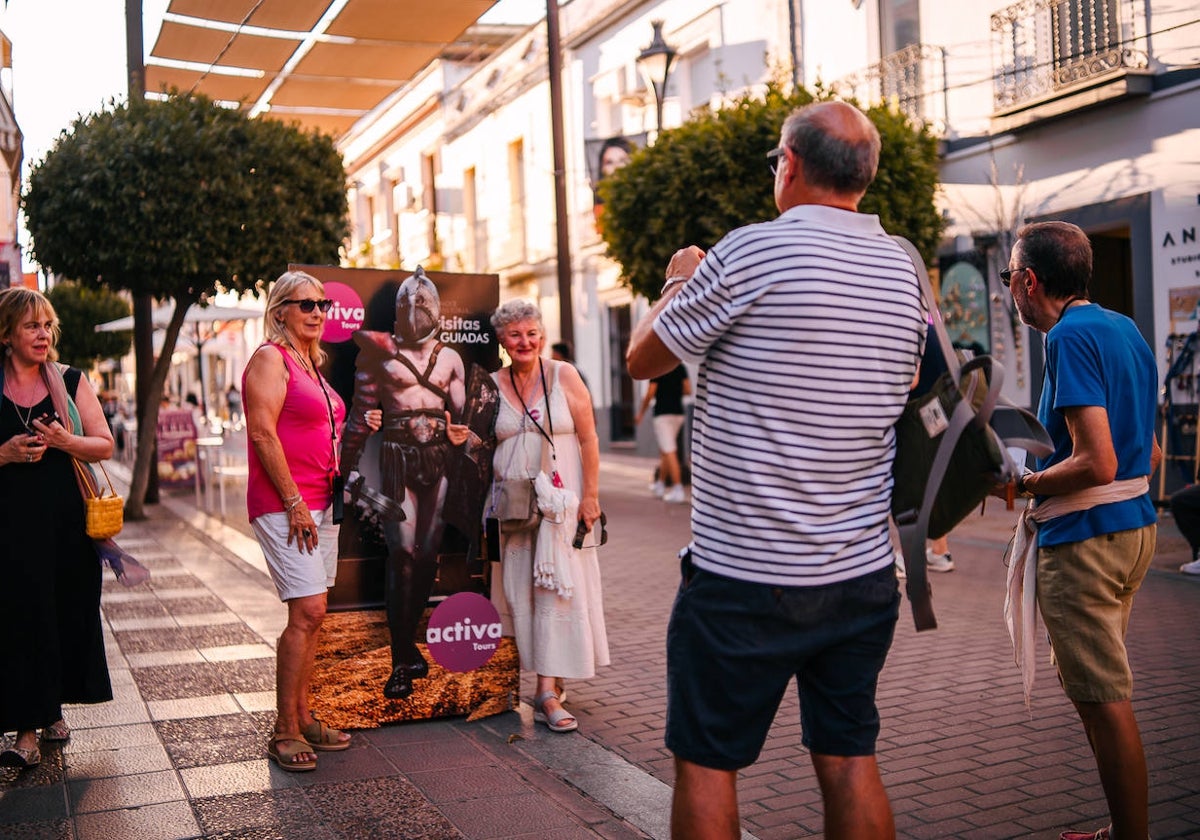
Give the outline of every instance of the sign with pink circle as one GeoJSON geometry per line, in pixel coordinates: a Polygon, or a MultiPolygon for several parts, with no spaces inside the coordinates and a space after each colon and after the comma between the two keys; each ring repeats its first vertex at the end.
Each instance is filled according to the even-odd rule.
{"type": "Polygon", "coordinates": [[[357,292],[348,285],[334,281],[324,282],[325,295],[334,302],[328,313],[322,339],[329,343],[342,343],[350,340],[354,332],[362,328],[365,318],[365,307],[357,292]]]}
{"type": "Polygon", "coordinates": [[[452,672],[466,672],[484,666],[497,651],[502,635],[502,627],[499,614],[488,598],[476,593],[461,592],[446,598],[431,614],[426,632],[426,645],[429,652],[442,668],[452,672]]]}

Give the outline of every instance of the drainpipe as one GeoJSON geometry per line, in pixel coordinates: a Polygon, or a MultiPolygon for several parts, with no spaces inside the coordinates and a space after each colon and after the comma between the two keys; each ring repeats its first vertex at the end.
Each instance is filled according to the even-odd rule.
{"type": "Polygon", "coordinates": [[[557,0],[547,0],[546,26],[547,30],[549,75],[557,237],[556,251],[557,279],[560,313],[560,340],[573,345],[572,268],[569,241],[567,199],[565,177],[565,155],[562,90],[562,63],[557,0]]]}

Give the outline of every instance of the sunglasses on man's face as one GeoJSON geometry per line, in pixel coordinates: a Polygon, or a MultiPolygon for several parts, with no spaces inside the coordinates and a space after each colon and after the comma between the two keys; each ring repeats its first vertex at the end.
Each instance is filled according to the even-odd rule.
{"type": "Polygon", "coordinates": [[[333,301],[329,299],[314,300],[310,299],[299,300],[295,299],[283,300],[283,305],[292,304],[296,304],[303,314],[311,314],[315,309],[319,308],[322,313],[327,313],[332,306],[333,301]]]}

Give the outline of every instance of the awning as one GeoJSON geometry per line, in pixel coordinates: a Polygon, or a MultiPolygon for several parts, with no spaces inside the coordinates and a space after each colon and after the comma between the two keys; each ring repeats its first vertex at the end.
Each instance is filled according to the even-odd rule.
{"type": "MultiPolygon", "coordinates": [[[[251,320],[263,317],[263,311],[247,307],[202,306],[193,304],[183,318],[185,323],[227,322],[242,320],[251,320]]],[[[134,319],[132,315],[96,325],[95,332],[114,331],[131,331],[134,327],[134,319]]],[[[174,305],[156,308],[153,312],[152,318],[154,329],[166,329],[174,312],[174,305]]]]}
{"type": "Polygon", "coordinates": [[[183,92],[198,92],[217,100],[242,102],[252,116],[268,115],[337,136],[424,68],[495,4],[494,0],[189,0],[171,0],[146,67],[146,91],[152,95],[173,87],[183,92]]]}

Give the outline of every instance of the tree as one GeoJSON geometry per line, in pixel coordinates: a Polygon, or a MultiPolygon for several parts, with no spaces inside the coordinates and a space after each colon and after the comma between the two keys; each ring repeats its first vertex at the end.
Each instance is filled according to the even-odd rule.
{"type": "MultiPolygon", "coordinates": [[[[128,516],[140,519],[154,459],[158,407],[187,308],[221,289],[259,291],[260,284],[281,274],[288,262],[334,263],[348,230],[344,166],[330,138],[267,119],[254,120],[202,97],[173,95],[161,102],[135,99],[77,119],[31,172],[23,202],[33,257],[42,267],[97,288],[105,286],[174,301],[175,310],[152,374],[149,395],[139,420],[138,453],[131,485],[128,516]]],[[[134,332],[151,329],[137,311],[134,332]]]]}
{"type": "MultiPolygon", "coordinates": [[[[764,96],[743,95],[721,110],[702,112],[680,127],[661,133],[655,145],[636,152],[628,163],[599,184],[605,207],[603,233],[610,256],[622,265],[624,281],[635,291],[652,300],[658,297],[666,264],[677,249],[693,243],[707,250],[732,228],[777,217],[771,175],[763,155],[778,144],[782,122],[794,110],[817,98],[803,88],[786,95],[778,84],[770,84],[764,96]]],[[[933,255],[944,223],[933,202],[938,181],[936,139],[925,129],[912,127],[903,115],[881,106],[865,111],[880,131],[883,143],[878,175],[860,205],[862,212],[878,214],[885,229],[911,239],[928,261],[933,255]]]]}
{"type": "Polygon", "coordinates": [[[95,332],[94,325],[128,316],[131,310],[127,301],[108,289],[90,289],[74,282],[58,282],[47,294],[61,323],[61,334],[57,344],[60,361],[86,370],[100,359],[124,356],[131,348],[132,332],[95,332]]]}

